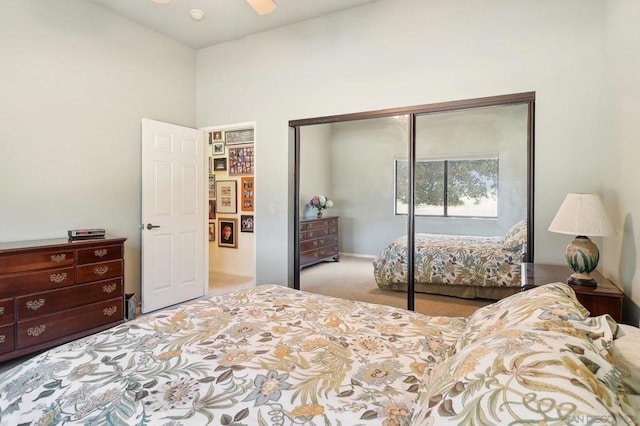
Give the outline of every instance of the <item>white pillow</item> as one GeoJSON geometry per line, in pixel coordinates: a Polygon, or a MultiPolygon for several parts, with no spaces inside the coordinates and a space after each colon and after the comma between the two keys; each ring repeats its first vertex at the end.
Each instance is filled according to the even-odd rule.
{"type": "Polygon", "coordinates": [[[618,324],[622,331],[621,336],[614,340],[612,346],[613,360],[615,365],[622,375],[622,383],[626,391],[631,394],[640,395],[640,356],[638,353],[640,349],[640,329],[626,324],[618,324]]]}

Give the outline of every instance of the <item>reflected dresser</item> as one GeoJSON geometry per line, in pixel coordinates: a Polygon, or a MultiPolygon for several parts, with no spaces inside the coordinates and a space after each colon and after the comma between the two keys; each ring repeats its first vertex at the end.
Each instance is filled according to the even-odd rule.
{"type": "Polygon", "coordinates": [[[6,360],[52,347],[111,327],[124,321],[124,238],[107,238],[71,242],[66,239],[59,239],[4,243],[0,243],[0,362],[6,360]]]}
{"type": "Polygon", "coordinates": [[[337,216],[315,219],[305,219],[300,221],[300,268],[310,266],[325,261],[339,261],[338,240],[339,235],[338,220],[337,216]]]}

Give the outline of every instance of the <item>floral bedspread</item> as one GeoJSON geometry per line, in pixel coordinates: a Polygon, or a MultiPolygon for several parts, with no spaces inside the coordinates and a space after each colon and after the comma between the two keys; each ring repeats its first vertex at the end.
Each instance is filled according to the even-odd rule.
{"type": "Polygon", "coordinates": [[[0,375],[0,424],[217,425],[366,425],[396,425],[406,423],[420,387],[421,377],[451,353],[468,319],[462,318],[428,317],[397,308],[348,301],[296,291],[280,286],[260,286],[255,288],[208,299],[200,299],[130,321],[108,330],[47,351],[0,375]]]}
{"type": "MultiPolygon", "coordinates": [[[[503,237],[485,237],[436,234],[415,234],[415,282],[427,284],[443,284],[488,287],[509,287],[521,285],[521,263],[523,259],[523,249],[514,250],[505,248],[503,237]]],[[[375,280],[380,288],[388,287],[407,283],[408,268],[407,263],[407,237],[401,237],[389,244],[373,261],[375,280]]]]}

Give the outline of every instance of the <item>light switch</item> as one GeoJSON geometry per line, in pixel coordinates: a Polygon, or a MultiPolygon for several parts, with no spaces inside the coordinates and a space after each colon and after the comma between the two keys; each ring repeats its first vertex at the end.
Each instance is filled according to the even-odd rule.
{"type": "Polygon", "coordinates": [[[269,206],[269,214],[271,215],[275,215],[276,213],[276,207],[275,203],[270,203],[269,206]]]}

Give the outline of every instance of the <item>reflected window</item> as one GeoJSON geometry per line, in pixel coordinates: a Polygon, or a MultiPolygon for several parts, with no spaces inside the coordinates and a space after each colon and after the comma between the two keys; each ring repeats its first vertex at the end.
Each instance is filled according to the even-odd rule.
{"type": "MultiPolygon", "coordinates": [[[[419,216],[470,217],[497,218],[498,200],[498,178],[499,164],[497,155],[480,158],[450,159],[425,159],[416,161],[415,197],[415,214],[419,216]]],[[[395,206],[395,215],[403,215],[408,213],[408,162],[404,160],[395,160],[395,185],[396,189],[395,206]]]]}

